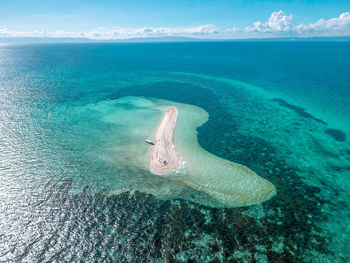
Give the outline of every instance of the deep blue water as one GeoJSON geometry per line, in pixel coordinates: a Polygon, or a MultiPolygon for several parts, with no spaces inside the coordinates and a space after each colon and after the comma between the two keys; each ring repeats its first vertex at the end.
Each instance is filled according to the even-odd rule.
{"type": "MultiPolygon", "coordinates": [[[[350,42],[205,42],[200,43],[47,44],[0,46],[0,188],[0,262],[64,262],[223,262],[227,261],[252,262],[349,262],[349,228],[350,194],[348,190],[350,167],[350,42]],[[208,122],[198,129],[198,138],[202,147],[219,157],[246,165],[276,185],[277,195],[272,199],[256,206],[237,208],[211,208],[191,202],[189,198],[162,199],[147,193],[109,195],[120,183],[117,178],[137,178],[139,171],[134,169],[122,170],[105,160],[114,152],[108,152],[99,160],[102,151],[109,148],[116,127],[100,122],[106,109],[92,110],[93,106],[101,102],[116,100],[123,96],[147,96],[196,105],[206,110],[210,116],[208,122]]],[[[186,196],[197,194],[193,189],[187,189],[186,196]]]]}

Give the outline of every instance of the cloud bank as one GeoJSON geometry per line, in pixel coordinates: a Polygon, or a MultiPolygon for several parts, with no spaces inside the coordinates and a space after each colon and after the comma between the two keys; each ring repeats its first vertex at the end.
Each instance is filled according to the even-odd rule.
{"type": "Polygon", "coordinates": [[[259,21],[255,22],[252,27],[247,27],[243,30],[246,32],[258,34],[273,34],[278,35],[305,36],[350,36],[350,12],[344,12],[338,17],[327,20],[322,18],[315,23],[311,23],[307,25],[301,24],[293,27],[292,23],[293,15],[287,15],[282,10],[278,12],[273,12],[267,22],[263,23],[259,21]]]}
{"type": "Polygon", "coordinates": [[[263,23],[259,21],[255,22],[252,27],[246,27],[245,30],[246,32],[261,33],[273,33],[290,32],[292,29],[292,20],[293,16],[291,15],[287,16],[281,9],[279,12],[273,12],[270,17],[266,23],[263,23]]]}
{"type": "Polygon", "coordinates": [[[182,27],[167,27],[119,28],[108,29],[104,28],[97,28],[87,32],[69,32],[61,30],[49,31],[45,30],[31,31],[14,31],[4,28],[0,30],[0,37],[27,37],[72,38],[82,38],[100,40],[112,40],[134,38],[159,37],[190,37],[199,38],[222,39],[256,38],[277,37],[323,37],[350,36],[350,12],[344,12],[337,17],[326,20],[322,18],[316,22],[304,25],[304,24],[293,26],[292,22],[293,18],[292,14],[288,15],[281,10],[277,12],[273,12],[266,22],[257,21],[251,26],[243,28],[234,27],[230,28],[219,28],[212,24],[203,25],[196,27],[180,28],[182,27]]]}

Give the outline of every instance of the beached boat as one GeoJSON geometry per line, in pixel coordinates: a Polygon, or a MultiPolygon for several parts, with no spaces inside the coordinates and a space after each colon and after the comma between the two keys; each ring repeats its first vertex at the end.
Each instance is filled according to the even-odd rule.
{"type": "Polygon", "coordinates": [[[147,144],[154,145],[154,144],[155,143],[150,140],[146,139],[145,141],[147,144]]]}

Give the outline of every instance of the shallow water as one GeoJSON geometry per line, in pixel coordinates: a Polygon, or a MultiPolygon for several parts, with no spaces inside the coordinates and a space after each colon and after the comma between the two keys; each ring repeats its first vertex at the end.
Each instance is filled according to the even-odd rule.
{"type": "MultiPolygon", "coordinates": [[[[350,113],[350,89],[347,79],[350,60],[349,42],[333,43],[210,43],[144,44],[76,44],[18,46],[1,47],[0,52],[0,217],[0,261],[29,262],[75,261],[156,262],[170,261],[185,262],[189,260],[205,262],[228,260],[267,262],[349,262],[349,215],[350,131],[348,117],[350,113]],[[115,112],[117,100],[126,96],[149,97],[193,105],[204,109],[209,115],[208,121],[198,128],[198,140],[201,147],[220,158],[245,165],[276,186],[277,195],[262,204],[238,208],[217,208],[199,204],[195,200],[212,200],[208,194],[180,184],[174,184],[168,177],[156,177],[136,166],[125,164],[123,152],[117,150],[124,132],[120,124],[133,119],[119,119],[115,112]],[[145,182],[143,191],[134,187],[141,181],[145,182]]],[[[161,113],[150,112],[143,117],[155,123],[160,119],[161,113]]],[[[153,129],[151,125],[142,129],[153,129]]]]}
{"type": "Polygon", "coordinates": [[[114,142],[108,145],[109,149],[101,148],[96,148],[94,154],[89,157],[93,160],[101,158],[114,167],[119,167],[120,171],[130,169],[140,169],[133,174],[134,178],[132,186],[128,177],[119,177],[119,171],[112,175],[118,183],[109,190],[110,194],[117,194],[125,192],[133,193],[137,191],[148,193],[165,200],[169,198],[180,198],[190,200],[200,204],[215,207],[234,207],[247,206],[260,203],[269,199],[274,195],[276,191],[273,185],[246,167],[220,158],[204,150],[198,143],[196,129],[208,120],[208,114],[205,110],[192,105],[179,103],[172,101],[149,98],[128,96],[113,100],[104,100],[100,102],[86,105],[83,109],[79,107],[78,111],[91,111],[98,112],[101,117],[100,122],[114,125],[114,136],[108,140],[114,142]],[[174,140],[176,154],[180,161],[180,167],[163,178],[167,183],[153,184],[154,180],[159,182],[163,179],[149,173],[150,146],[144,142],[145,138],[153,138],[158,123],[161,117],[169,106],[176,106],[179,112],[176,125],[174,140]],[[154,178],[149,186],[143,175],[154,178]],[[206,195],[210,198],[196,198],[198,192],[206,195]],[[182,194],[186,190],[192,192],[191,197],[182,194]]]}

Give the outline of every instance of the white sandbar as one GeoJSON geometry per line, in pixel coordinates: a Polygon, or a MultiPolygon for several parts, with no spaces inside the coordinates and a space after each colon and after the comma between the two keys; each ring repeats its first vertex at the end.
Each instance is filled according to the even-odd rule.
{"type": "Polygon", "coordinates": [[[154,146],[152,146],[150,157],[150,171],[155,174],[160,175],[168,174],[179,167],[179,161],[176,155],[174,148],[174,132],[177,118],[178,114],[178,110],[175,106],[170,106],[164,114],[158,126],[154,139],[154,146]]]}
{"type": "Polygon", "coordinates": [[[163,199],[181,198],[214,207],[241,207],[260,203],[269,199],[277,193],[273,184],[245,166],[217,157],[204,149],[198,144],[197,129],[209,119],[209,114],[201,108],[192,105],[179,103],[172,101],[138,97],[124,97],[117,100],[105,101],[90,105],[89,109],[101,112],[101,121],[111,124],[115,133],[108,139],[114,143],[109,143],[110,147],[95,156],[109,162],[119,169],[114,175],[113,183],[115,187],[110,194],[119,194],[125,192],[146,192],[163,199]],[[143,142],[147,138],[154,138],[156,145],[151,146],[143,142]],[[154,174],[165,175],[167,176],[154,176],[154,174]]]}

